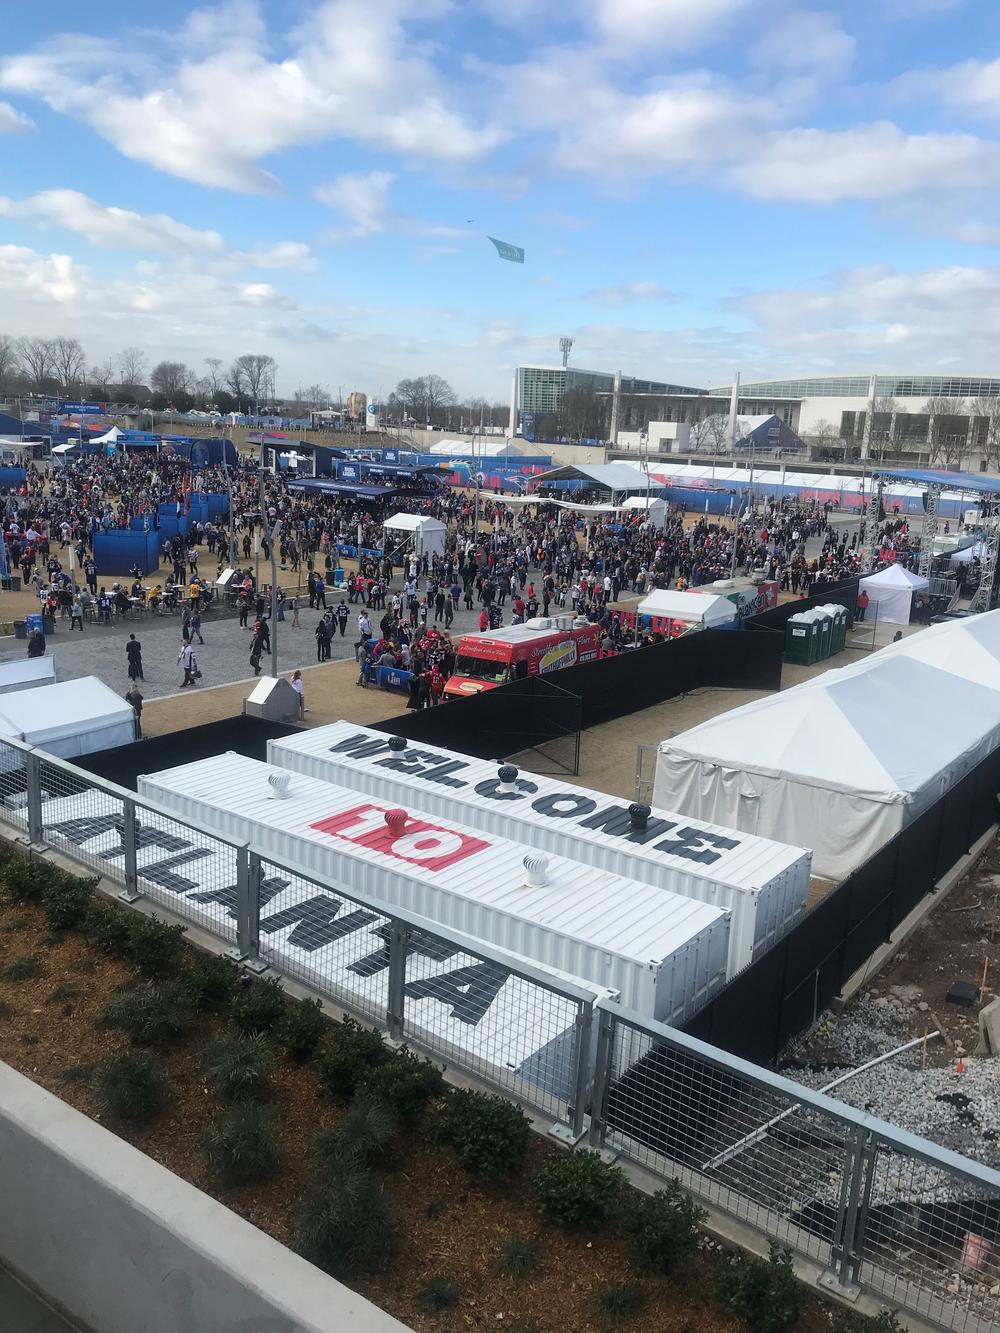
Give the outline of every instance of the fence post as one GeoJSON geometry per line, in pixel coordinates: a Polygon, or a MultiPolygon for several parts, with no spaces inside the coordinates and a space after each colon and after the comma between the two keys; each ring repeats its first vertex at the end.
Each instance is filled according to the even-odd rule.
{"type": "Polygon", "coordinates": [[[825,1279],[825,1284],[847,1296],[856,1286],[856,1275],[860,1260],[858,1247],[860,1238],[858,1225],[863,1199],[866,1195],[872,1159],[869,1141],[870,1135],[862,1126],[855,1126],[845,1147],[845,1159],[831,1254],[833,1270],[825,1279]]]}
{"type": "Polygon", "coordinates": [[[614,1014],[604,1006],[598,1006],[598,1028],[591,1099],[591,1112],[589,1136],[589,1145],[597,1150],[603,1147],[605,1135],[605,1116],[607,1095],[611,1080],[611,1070],[613,1059],[616,1022],[614,1014]]]}
{"type": "Polygon", "coordinates": [[[124,870],[124,887],[117,896],[127,902],[134,902],[139,898],[137,858],[138,842],[138,824],[135,800],[127,799],[123,801],[122,839],[124,870]]]}
{"type": "Polygon", "coordinates": [[[404,1032],[406,966],[409,949],[409,928],[394,918],[389,921],[387,933],[389,959],[386,1020],[390,1037],[398,1041],[404,1032]]]}
{"type": "Polygon", "coordinates": [[[25,769],[28,829],[28,843],[37,850],[44,849],[44,830],[42,814],[41,779],[41,759],[39,754],[32,750],[25,753],[25,769]]]}
{"type": "Polygon", "coordinates": [[[241,962],[249,970],[257,972],[266,971],[268,964],[259,957],[260,892],[262,876],[261,857],[246,846],[236,848],[237,888],[236,912],[237,916],[237,936],[236,945],[227,951],[229,956],[241,962]]]}
{"type": "Polygon", "coordinates": [[[567,1123],[560,1122],[553,1126],[550,1132],[555,1138],[575,1144],[583,1137],[586,1102],[592,1071],[590,1056],[593,1013],[593,1000],[578,1002],[574,1025],[573,1052],[570,1072],[568,1080],[569,1090],[567,1123]]]}

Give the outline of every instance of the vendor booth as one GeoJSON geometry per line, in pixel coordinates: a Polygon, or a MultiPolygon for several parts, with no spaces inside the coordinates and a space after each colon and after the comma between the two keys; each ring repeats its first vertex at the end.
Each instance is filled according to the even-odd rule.
{"type": "Polygon", "coordinates": [[[419,557],[427,556],[429,560],[435,554],[440,556],[444,554],[447,531],[444,523],[431,517],[404,513],[397,513],[383,522],[385,551],[411,550],[419,557]]]}
{"type": "Polygon", "coordinates": [[[623,521],[628,521],[633,515],[637,513],[654,528],[663,529],[666,525],[668,510],[666,501],[658,497],[645,497],[633,496],[625,500],[621,507],[621,513],[623,521]]]}
{"type": "Polygon", "coordinates": [[[649,616],[656,631],[675,637],[690,631],[704,628],[737,627],[737,606],[726,597],[698,591],[655,590],[640,601],[637,610],[638,616],[649,616]]]}
{"type": "Polygon", "coordinates": [[[859,593],[864,589],[870,600],[870,617],[881,622],[906,625],[910,623],[913,595],[928,594],[929,583],[926,578],[912,573],[899,564],[893,564],[875,574],[862,578],[859,584],[859,593]]]}
{"type": "Polygon", "coordinates": [[[68,759],[96,751],[132,743],[135,738],[134,714],[131,706],[94,676],[24,690],[17,699],[0,701],[0,735],[20,740],[60,757],[68,759]]]}

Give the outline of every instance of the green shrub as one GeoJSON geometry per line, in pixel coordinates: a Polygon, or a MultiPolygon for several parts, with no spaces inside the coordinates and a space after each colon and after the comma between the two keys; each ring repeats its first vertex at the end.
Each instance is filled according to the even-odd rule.
{"type": "Polygon", "coordinates": [[[71,983],[63,983],[53,989],[46,998],[46,1004],[58,1004],[70,1001],[79,997],[80,993],[80,988],[71,983]]]}
{"type": "Polygon", "coordinates": [[[95,1094],[98,1105],[102,1113],[112,1118],[137,1123],[149,1120],[159,1112],[167,1100],[167,1079],[159,1059],[148,1051],[128,1049],[107,1056],[96,1069],[95,1094]]]}
{"type": "Polygon", "coordinates": [[[33,978],[38,975],[40,968],[39,960],[32,956],[23,956],[0,969],[0,978],[11,981],[20,981],[33,978]]]}
{"type": "Polygon", "coordinates": [[[601,1289],[598,1295],[598,1307],[605,1318],[614,1322],[622,1322],[636,1318],[641,1311],[645,1302],[645,1295],[636,1283],[627,1282],[620,1284],[611,1284],[601,1289]]]}
{"type": "Polygon", "coordinates": [[[220,1008],[232,998],[238,985],[239,975],[237,965],[225,956],[198,952],[178,978],[188,991],[196,1008],[203,1011],[220,1008]]]}
{"type": "Polygon", "coordinates": [[[42,860],[19,856],[11,856],[3,865],[3,884],[5,897],[11,902],[28,901],[41,901],[46,888],[51,881],[63,873],[55,866],[42,860]]]}
{"type": "Polygon", "coordinates": [[[14,1008],[7,1001],[0,1000],[0,1018],[9,1018],[13,1016],[15,1012],[14,1008]]]}
{"type": "Polygon", "coordinates": [[[237,1185],[266,1178],[274,1172],[280,1162],[280,1149],[275,1130],[275,1118],[271,1110],[251,1101],[243,1101],[229,1107],[211,1123],[202,1135],[201,1146],[206,1167],[214,1179],[227,1185],[237,1185]]]}
{"type": "Polygon", "coordinates": [[[124,1032],[131,1040],[140,1045],[162,1045],[178,1038],[188,1030],[194,1018],[194,1011],[189,992],[176,981],[144,982],[116,993],[99,1011],[97,1020],[100,1025],[124,1032]]]}
{"type": "Polygon", "coordinates": [[[360,1085],[374,1097],[385,1102],[404,1120],[413,1120],[423,1111],[429,1101],[444,1091],[444,1084],[440,1068],[430,1061],[413,1054],[404,1047],[391,1055],[389,1059],[364,1075],[360,1085]]]}
{"type": "Polygon", "coordinates": [[[90,1083],[94,1076],[98,1066],[92,1062],[66,1066],[59,1075],[61,1081],[67,1083],[90,1083]]]}
{"type": "Polygon", "coordinates": [[[885,1309],[875,1316],[868,1316],[856,1311],[840,1310],[834,1317],[832,1333],[906,1333],[906,1326],[901,1323],[896,1313],[885,1309]]]}
{"type": "Polygon", "coordinates": [[[699,1228],[707,1219],[707,1215],[680,1187],[678,1181],[674,1180],[651,1196],[636,1194],[626,1220],[626,1228],[631,1238],[631,1256],[637,1267],[645,1271],[662,1275],[671,1273],[695,1253],[699,1238],[699,1228]]]}
{"type": "Polygon", "coordinates": [[[801,1306],[800,1290],[792,1268],[791,1251],[771,1243],[767,1261],[752,1255],[745,1255],[722,1267],[717,1276],[716,1293],[720,1303],[729,1312],[744,1320],[750,1333],[782,1333],[794,1327],[798,1320],[801,1306]]]}
{"type": "Polygon", "coordinates": [[[178,967],[184,946],[183,939],[187,927],[180,924],[172,925],[154,916],[134,913],[127,917],[130,930],[127,945],[127,956],[141,972],[151,976],[164,976],[173,973],[178,967]]]}
{"type": "Polygon", "coordinates": [[[129,957],[131,935],[129,914],[122,908],[114,906],[110,903],[98,900],[92,903],[83,922],[83,930],[93,945],[109,956],[124,959],[129,957]]]}
{"type": "Polygon", "coordinates": [[[624,1177],[619,1169],[604,1162],[596,1152],[575,1148],[552,1156],[535,1178],[533,1184],[540,1211],[545,1217],[568,1230],[579,1231],[596,1229],[605,1223],[618,1201],[624,1184],[624,1177]]]}
{"type": "Polygon", "coordinates": [[[42,900],[48,926],[53,931],[63,931],[81,926],[86,917],[96,892],[97,880],[93,878],[81,878],[64,873],[51,879],[43,891],[42,900]]]}
{"type": "Polygon", "coordinates": [[[425,1282],[420,1291],[420,1301],[423,1308],[430,1313],[438,1313],[452,1309],[457,1305],[460,1293],[458,1286],[451,1280],[441,1275],[436,1275],[425,1282]]]}
{"type": "Polygon", "coordinates": [[[288,1001],[284,1018],[280,1025],[278,1034],[290,1058],[297,1063],[305,1063],[314,1056],[322,1038],[330,1027],[330,1021],[323,1015],[321,1001],[304,999],[299,1001],[288,1001]]]}
{"type": "Polygon", "coordinates": [[[214,1092],[230,1101],[265,1096],[268,1090],[268,1077],[273,1066],[273,1054],[267,1038],[261,1034],[247,1035],[236,1033],[224,1035],[209,1044],[202,1053],[201,1066],[207,1082],[214,1092]]]}
{"type": "Polygon", "coordinates": [[[363,1027],[348,1017],[334,1029],[332,1041],[323,1052],[317,1064],[317,1073],[326,1090],[336,1095],[349,1096],[372,1070],[386,1061],[391,1054],[380,1033],[363,1027]]]}
{"type": "Polygon", "coordinates": [[[520,1170],[527,1152],[530,1139],[530,1123],[522,1111],[501,1096],[463,1089],[452,1092],[447,1101],[441,1125],[441,1137],[454,1148],[463,1166],[472,1173],[487,1180],[497,1180],[513,1174],[520,1170]]]}
{"type": "Polygon", "coordinates": [[[326,1178],[336,1178],[346,1171],[375,1165],[384,1159],[399,1131],[399,1120],[394,1110],[383,1102],[373,1098],[362,1088],[336,1126],[320,1132],[313,1143],[320,1172],[326,1178]]]}
{"type": "Polygon", "coordinates": [[[371,1172],[356,1169],[343,1175],[334,1186],[319,1186],[312,1189],[303,1200],[297,1227],[296,1247],[302,1255],[331,1275],[341,1278],[358,1276],[383,1270],[389,1264],[395,1245],[395,1232],[390,1208],[382,1186],[371,1172]]]}
{"type": "Polygon", "coordinates": [[[19,1037],[22,1044],[29,1046],[37,1046],[40,1042],[40,1035],[33,1033],[22,1032],[19,1037]]]}
{"type": "Polygon", "coordinates": [[[524,1280],[535,1275],[540,1266],[541,1245],[537,1239],[528,1237],[514,1237],[507,1244],[494,1265],[496,1273],[517,1280],[524,1280]]]}
{"type": "Polygon", "coordinates": [[[277,979],[269,978],[246,983],[236,994],[231,1005],[231,1020],[236,1027],[246,1033],[271,1033],[283,1018],[288,1000],[277,979]]]}

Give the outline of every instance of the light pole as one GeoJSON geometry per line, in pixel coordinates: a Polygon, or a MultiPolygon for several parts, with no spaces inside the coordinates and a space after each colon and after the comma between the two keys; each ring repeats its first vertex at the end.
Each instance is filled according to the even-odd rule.
{"type": "Polygon", "coordinates": [[[256,559],[255,582],[259,590],[260,568],[260,548],[263,537],[265,520],[264,464],[265,454],[265,445],[262,433],[260,444],[259,479],[259,531],[256,546],[256,559]]]}
{"type": "Polygon", "coordinates": [[[277,585],[276,547],[281,534],[282,522],[279,518],[270,535],[270,556],[272,576],[271,595],[271,673],[276,680],[278,676],[277,585]]]}

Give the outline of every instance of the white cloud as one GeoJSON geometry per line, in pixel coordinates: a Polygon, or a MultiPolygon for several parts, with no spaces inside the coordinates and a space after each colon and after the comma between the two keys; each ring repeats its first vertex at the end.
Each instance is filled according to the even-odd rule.
{"type": "Polygon", "coordinates": [[[242,252],[230,248],[218,231],[193,228],[165,214],[144,214],[100,203],[78,191],[67,189],[53,189],[17,201],[0,195],[0,216],[28,220],[43,226],[53,226],[78,234],[94,246],[121,251],[140,251],[222,261],[242,267],[311,269],[315,267],[315,261],[308,246],[300,242],[284,241],[257,250],[242,252]]]}
{"type": "Polygon", "coordinates": [[[917,101],[932,97],[943,105],[969,114],[991,118],[1000,116],[1000,58],[989,61],[971,59],[943,69],[919,71],[906,74],[894,81],[891,89],[899,96],[917,101]]]}
{"type": "Polygon", "coordinates": [[[28,117],[19,112],[7,102],[0,101],[0,134],[20,132],[32,127],[32,123],[28,117]]]}
{"type": "Polygon", "coordinates": [[[390,189],[395,177],[391,172],[374,171],[366,174],[344,174],[329,182],[317,186],[313,192],[316,199],[340,214],[348,224],[327,234],[329,239],[336,240],[352,237],[358,238],[388,232],[431,238],[451,238],[466,235],[465,229],[421,220],[408,213],[392,209],[390,205],[390,189]]]}
{"type": "Polygon", "coordinates": [[[612,285],[592,290],[583,294],[583,298],[602,304],[615,306],[638,301],[674,301],[678,299],[677,293],[670,291],[658,282],[641,280],[612,285]]]}
{"type": "Polygon", "coordinates": [[[638,46],[645,48],[652,44],[674,47],[685,47],[704,38],[749,5],[749,0],[598,0],[594,16],[598,30],[610,43],[633,53],[638,46]]]}
{"type": "Polygon", "coordinates": [[[0,245],[0,296],[4,297],[0,304],[8,318],[12,313],[15,300],[20,297],[29,297],[29,306],[36,301],[47,300],[60,305],[78,300],[81,289],[81,272],[70,256],[63,254],[42,255],[25,247],[10,245],[0,245]]]}
{"type": "Polygon", "coordinates": [[[856,53],[857,40],[840,26],[835,15],[825,11],[793,11],[783,14],[778,22],[754,44],[752,54],[758,64],[768,67],[785,85],[792,73],[806,74],[814,81],[825,83],[842,76],[852,64],[856,53]]]}
{"type": "Polygon", "coordinates": [[[757,141],[745,159],[732,167],[728,178],[745,193],[761,199],[826,204],[853,199],[872,200],[1000,182],[1000,146],[968,134],[908,134],[889,121],[842,130],[798,129],[775,131],[757,141]]]}
{"type": "Polygon", "coordinates": [[[86,122],[125,155],[197,183],[248,191],[273,190],[276,182],[260,160],[289,147],[341,138],[416,158],[471,159],[488,150],[500,137],[492,130],[475,126],[445,103],[446,81],[404,28],[404,19],[421,12],[413,0],[325,0],[314,4],[298,27],[284,38],[268,38],[255,5],[246,2],[199,12],[179,34],[133,34],[121,39],[67,36],[45,42],[30,54],[13,55],[0,62],[0,88],[41,99],[48,107],[86,122]],[[289,48],[283,59],[269,54],[277,45],[289,48]]]}

